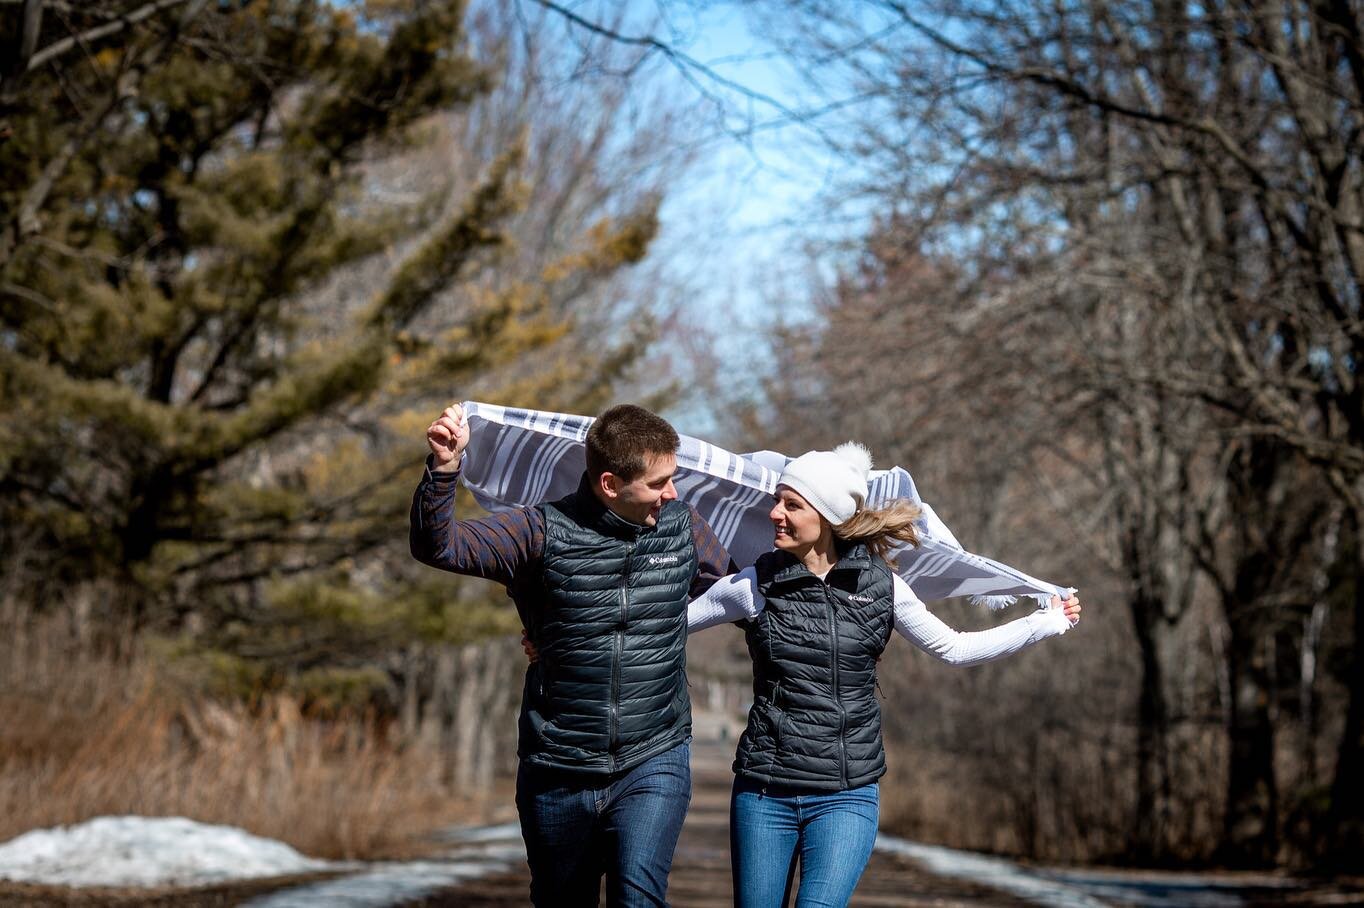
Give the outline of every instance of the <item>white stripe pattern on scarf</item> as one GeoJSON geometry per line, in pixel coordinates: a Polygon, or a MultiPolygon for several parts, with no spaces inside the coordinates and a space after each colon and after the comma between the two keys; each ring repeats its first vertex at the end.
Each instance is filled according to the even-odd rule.
{"type": "MultiPolygon", "coordinates": [[[[472,432],[460,479],[489,511],[530,506],[562,497],[576,489],[584,469],[584,439],[594,418],[466,401],[464,406],[472,432]]],[[[741,568],[772,548],[772,528],[767,516],[780,472],[791,458],[769,450],[740,455],[684,434],[681,438],[675,483],[680,497],[697,509],[741,568]]],[[[921,500],[911,475],[899,466],[870,474],[869,501],[876,506],[898,498],[908,498],[924,509],[919,525],[922,543],[917,549],[901,548],[896,554],[896,569],[920,598],[929,601],[962,596],[999,608],[1024,595],[1044,604],[1053,593],[1065,597],[1072,590],[1035,578],[1011,567],[965,550],[933,510],[921,500]]]]}

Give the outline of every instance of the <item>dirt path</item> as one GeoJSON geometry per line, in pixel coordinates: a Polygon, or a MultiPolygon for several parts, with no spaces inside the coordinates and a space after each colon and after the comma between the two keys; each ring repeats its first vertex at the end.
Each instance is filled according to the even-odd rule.
{"type": "MultiPolygon", "coordinates": [[[[674,860],[668,898],[676,908],[729,908],[733,905],[729,861],[728,822],[729,793],[731,781],[732,740],[725,744],[713,739],[693,742],[693,799],[674,860]]],[[[909,859],[877,852],[873,856],[851,904],[862,908],[936,906],[984,906],[988,908],[1025,905],[1029,903],[986,887],[929,874],[909,859]]],[[[419,903],[424,906],[464,906],[468,908],[507,908],[527,905],[528,872],[520,871],[472,881],[419,903]]]]}

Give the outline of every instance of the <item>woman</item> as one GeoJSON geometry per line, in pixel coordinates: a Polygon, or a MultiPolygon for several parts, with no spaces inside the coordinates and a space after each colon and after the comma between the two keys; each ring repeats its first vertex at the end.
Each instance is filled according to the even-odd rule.
{"type": "Polygon", "coordinates": [[[732,868],[736,903],[741,908],[785,906],[799,856],[801,872],[796,908],[846,905],[871,855],[879,814],[878,780],[885,770],[879,706],[875,694],[876,664],[893,630],[943,661],[964,666],[1000,658],[1047,637],[1062,634],[1079,619],[1079,599],[1052,597],[1052,606],[989,631],[958,633],[930,614],[884,558],[897,543],[917,545],[918,508],[903,499],[877,510],[864,507],[872,458],[864,447],[850,442],[832,451],[810,452],[790,462],[781,475],[771,513],[775,548],[739,574],[723,579],[689,607],[690,631],[734,621],[744,628],[754,667],[754,701],[736,756],[730,819],[732,868]]]}

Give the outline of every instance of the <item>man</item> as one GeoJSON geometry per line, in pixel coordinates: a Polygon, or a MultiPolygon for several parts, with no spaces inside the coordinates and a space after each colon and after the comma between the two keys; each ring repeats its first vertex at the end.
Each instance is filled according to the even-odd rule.
{"type": "Polygon", "coordinates": [[[609,905],[664,905],[671,862],[690,797],[690,707],[684,668],[688,601],[736,567],[697,511],[679,500],[673,484],[679,436],[667,422],[644,408],[624,404],[605,411],[593,424],[586,437],[586,471],[577,491],[558,501],[462,522],[453,517],[456,481],[470,431],[461,406],[447,408],[426,430],[431,455],[413,500],[410,537],[413,556],[432,567],[494,580],[506,586],[540,659],[527,669],[519,726],[517,803],[532,876],[531,895],[535,906],[595,905],[604,871],[609,905]]]}

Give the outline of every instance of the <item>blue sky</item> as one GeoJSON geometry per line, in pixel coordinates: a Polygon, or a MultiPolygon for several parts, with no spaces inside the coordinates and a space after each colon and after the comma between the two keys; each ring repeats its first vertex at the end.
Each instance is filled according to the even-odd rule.
{"type": "MultiPolygon", "coordinates": [[[[689,349],[725,372],[725,393],[738,399],[752,396],[753,387],[742,384],[774,366],[765,335],[773,324],[808,321],[815,278],[829,276],[837,243],[861,232],[855,207],[831,202],[831,185],[851,176],[850,165],[821,143],[815,130],[791,119],[782,110],[815,109],[849,92],[827,87],[831,72],[820,69],[826,95],[819,97],[777,47],[763,37],[784,25],[761,17],[781,14],[781,6],[754,0],[628,0],[623,8],[610,0],[556,0],[568,13],[634,38],[653,37],[695,61],[697,68],[681,67],[656,53],[649,64],[651,86],[664,85],[667,97],[696,119],[693,137],[701,151],[697,165],[670,186],[661,212],[662,229],[651,250],[651,261],[663,271],[666,300],[687,307],[683,326],[664,337],[665,346],[689,349]],[[722,111],[707,99],[704,92],[720,98],[722,111]],[[695,325],[709,326],[710,334],[696,332],[695,325]]],[[[715,397],[719,389],[710,388],[672,414],[680,426],[697,434],[712,430],[703,411],[726,405],[715,397]]],[[[555,12],[568,34],[587,35],[587,30],[555,12]]],[[[673,369],[688,367],[684,355],[673,354],[673,369]]],[[[536,0],[519,0],[532,10],[536,0]]]]}
{"type": "MultiPolygon", "coordinates": [[[[697,98],[702,134],[709,136],[701,163],[665,203],[658,254],[679,270],[678,281],[694,283],[697,293],[686,300],[699,321],[724,326],[709,352],[736,377],[749,376],[769,363],[756,338],[773,321],[800,321],[809,317],[808,290],[813,265],[807,247],[833,239],[831,228],[818,214],[827,210],[819,195],[843,165],[821,146],[810,131],[796,122],[748,131],[747,127],[783,119],[779,109],[697,76],[703,86],[726,98],[728,133],[681,74],[666,73],[680,92],[690,92],[697,98]]],[[[712,4],[699,12],[687,5],[659,4],[654,0],[632,0],[631,10],[640,17],[631,34],[647,33],[678,47],[719,76],[794,109],[812,103],[796,70],[770,44],[753,34],[753,12],[736,4],[712,4]],[[666,21],[658,18],[660,9],[672,14],[666,21]]],[[[675,415],[683,425],[704,422],[704,417],[691,407],[675,415]]]]}

